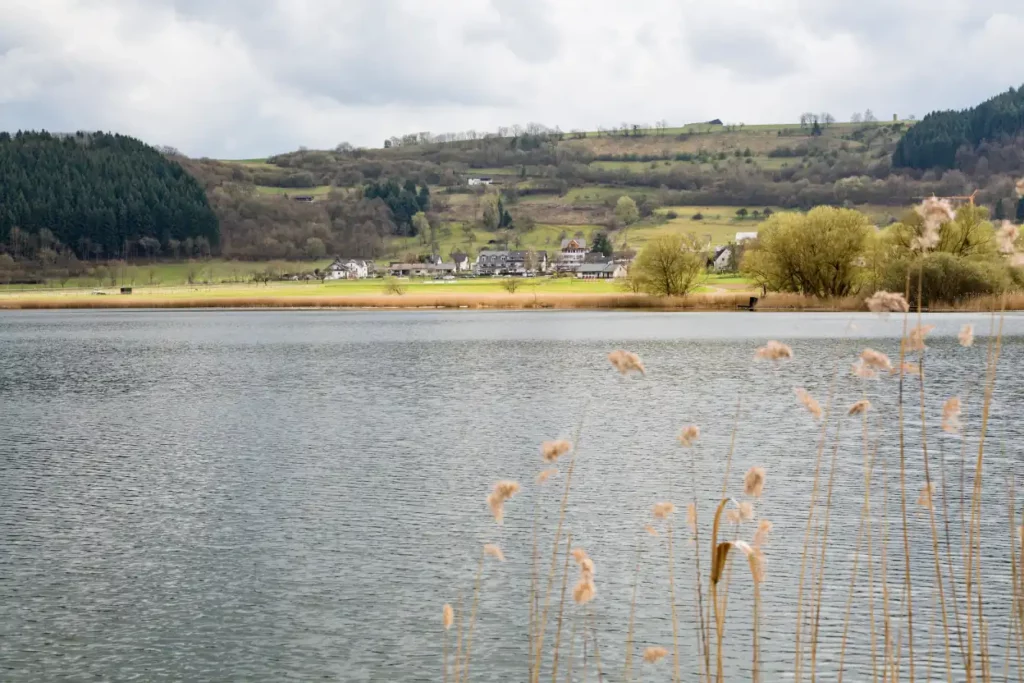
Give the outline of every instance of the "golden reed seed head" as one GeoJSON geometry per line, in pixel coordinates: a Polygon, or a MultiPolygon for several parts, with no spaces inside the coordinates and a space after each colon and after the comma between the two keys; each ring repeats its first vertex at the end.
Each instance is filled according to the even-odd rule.
{"type": "Polygon", "coordinates": [[[865,413],[870,407],[870,401],[866,400],[867,399],[858,401],[851,406],[848,412],[851,416],[865,413]]]}
{"type": "Polygon", "coordinates": [[[926,509],[931,509],[933,505],[933,499],[935,492],[935,483],[933,482],[923,486],[916,503],[926,509]]]}
{"type": "Polygon", "coordinates": [[[668,653],[667,649],[660,647],[647,647],[643,653],[643,657],[646,662],[651,664],[656,663],[665,657],[668,653]]]}
{"type": "Polygon", "coordinates": [[[446,630],[450,629],[453,623],[454,615],[453,610],[450,604],[445,604],[443,607],[443,625],[446,630]]]}
{"type": "Polygon", "coordinates": [[[581,605],[589,602],[594,599],[596,592],[596,587],[592,580],[586,580],[582,579],[574,586],[573,593],[573,598],[576,603],[581,605]]]}
{"type": "Polygon", "coordinates": [[[961,429],[960,416],[962,411],[960,399],[955,396],[946,400],[943,406],[942,421],[941,425],[943,430],[949,433],[959,433],[961,429]]]}
{"type": "Polygon", "coordinates": [[[739,503],[738,508],[741,521],[751,521],[754,517],[754,508],[751,502],[744,501],[739,503]]]}
{"type": "Polygon", "coordinates": [[[658,536],[659,532],[652,526],[648,524],[649,525],[645,525],[645,530],[649,535],[654,536],[658,536]]]}
{"type": "Polygon", "coordinates": [[[492,544],[486,544],[484,547],[484,553],[487,555],[495,558],[499,561],[503,562],[505,561],[505,557],[502,551],[499,546],[492,544]]]}
{"type": "Polygon", "coordinates": [[[865,379],[872,379],[877,377],[876,371],[871,368],[862,360],[859,360],[852,364],[851,365],[851,373],[855,376],[865,379]]]}
{"type": "Polygon", "coordinates": [[[755,359],[762,359],[776,361],[784,359],[790,359],[794,356],[791,347],[780,342],[772,340],[763,347],[758,348],[755,353],[755,359]]]}
{"type": "Polygon", "coordinates": [[[972,324],[964,324],[962,327],[958,335],[960,345],[964,347],[969,347],[973,345],[974,341],[974,329],[972,324]]]}
{"type": "Polygon", "coordinates": [[[915,207],[916,212],[924,219],[920,234],[911,241],[911,248],[916,251],[924,252],[931,251],[940,243],[940,230],[942,225],[955,219],[955,212],[949,200],[932,197],[926,199],[919,205],[915,207]]]}
{"type": "Polygon", "coordinates": [[[739,510],[735,508],[725,510],[725,517],[728,523],[739,524],[741,520],[741,515],[739,510]]]}
{"type": "Polygon", "coordinates": [[[631,372],[638,372],[645,375],[645,368],[639,356],[635,353],[623,350],[617,350],[608,354],[608,359],[615,369],[623,375],[627,375],[631,372]]]}
{"type": "Polygon", "coordinates": [[[487,503],[496,522],[500,525],[503,521],[504,509],[504,503],[521,490],[519,485],[516,481],[503,480],[495,484],[491,493],[487,498],[487,503]]]}
{"type": "Polygon", "coordinates": [[[921,326],[916,326],[909,331],[907,337],[904,341],[906,351],[922,351],[926,348],[925,339],[926,335],[935,329],[934,325],[923,325],[921,326]]]}
{"type": "Polygon", "coordinates": [[[661,502],[654,505],[653,510],[653,516],[657,519],[666,519],[675,513],[676,508],[672,502],[661,502]]]}
{"type": "Polygon", "coordinates": [[[552,468],[541,471],[536,478],[536,484],[543,484],[551,477],[558,474],[558,469],[552,468]]]}
{"type": "Polygon", "coordinates": [[[766,543],[774,525],[769,520],[763,519],[758,523],[758,528],[754,535],[753,544],[755,548],[760,548],[766,543]]]}
{"type": "MultiPolygon", "coordinates": [[[[920,365],[916,363],[904,362],[902,365],[902,371],[905,376],[920,376],[921,372],[920,365]]],[[[889,374],[894,375],[899,374],[899,368],[895,368],[889,374]]]]}
{"type": "Polygon", "coordinates": [[[797,387],[794,390],[798,400],[816,419],[821,419],[823,413],[820,405],[803,387],[797,387]]]}
{"type": "Polygon", "coordinates": [[[745,495],[751,496],[756,498],[762,495],[764,486],[766,473],[763,467],[756,466],[750,468],[746,473],[744,477],[744,491],[745,495]]]}
{"type": "Polygon", "coordinates": [[[890,371],[892,368],[892,364],[888,356],[873,349],[865,348],[860,355],[860,360],[867,366],[877,370],[890,371]]]}
{"type": "Polygon", "coordinates": [[[575,562],[579,565],[581,564],[583,560],[587,558],[588,556],[585,550],[581,546],[573,549],[571,554],[575,562]]]}
{"type": "Polygon", "coordinates": [[[541,452],[543,460],[547,462],[554,462],[564,455],[570,452],[572,448],[572,444],[566,440],[545,441],[541,446],[541,452]]]}
{"type": "Polygon", "coordinates": [[[1000,227],[995,234],[999,252],[1004,254],[1011,255],[1016,252],[1016,242],[1019,237],[1020,233],[1018,226],[1008,220],[1003,220],[1000,227]]]}
{"type": "Polygon", "coordinates": [[[693,443],[700,437],[700,428],[695,425],[686,425],[681,431],[678,437],[680,444],[685,447],[692,447],[693,443]]]}
{"type": "Polygon", "coordinates": [[[876,292],[864,302],[869,311],[885,315],[894,312],[905,312],[909,311],[909,305],[902,294],[884,291],[881,290],[876,292]]]}

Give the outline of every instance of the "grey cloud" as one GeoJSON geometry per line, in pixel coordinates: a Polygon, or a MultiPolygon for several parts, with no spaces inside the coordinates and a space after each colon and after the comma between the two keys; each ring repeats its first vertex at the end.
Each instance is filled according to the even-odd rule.
{"type": "Polygon", "coordinates": [[[784,52],[782,48],[767,37],[753,31],[742,31],[738,28],[723,27],[720,31],[691,31],[687,43],[688,52],[696,62],[726,68],[742,80],[783,78],[793,72],[797,65],[794,59],[784,52]]]}
{"type": "Polygon", "coordinates": [[[472,26],[465,33],[468,42],[482,43],[497,42],[502,44],[517,57],[530,64],[542,64],[552,61],[561,51],[561,37],[557,29],[545,15],[545,3],[534,0],[491,0],[491,5],[500,17],[498,23],[472,26]]]}

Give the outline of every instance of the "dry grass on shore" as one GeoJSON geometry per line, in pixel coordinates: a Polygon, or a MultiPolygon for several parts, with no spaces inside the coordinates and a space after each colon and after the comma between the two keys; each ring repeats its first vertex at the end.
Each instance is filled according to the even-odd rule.
{"type": "MultiPolygon", "coordinates": [[[[708,293],[674,297],[659,297],[628,293],[606,294],[540,293],[455,293],[446,292],[396,295],[299,296],[254,295],[248,296],[196,296],[190,297],[150,295],[118,296],[24,296],[0,298],[0,310],[95,309],[147,309],[238,308],[308,309],[355,308],[417,309],[431,308],[450,309],[494,309],[517,310],[544,309],[674,310],[679,311],[736,311],[750,302],[748,293],[708,293]]],[[[760,299],[757,309],[763,311],[826,311],[849,312],[865,310],[864,302],[859,296],[825,300],[798,294],[772,293],[760,299]]],[[[975,312],[990,311],[1002,304],[997,297],[982,297],[958,304],[934,304],[930,311],[950,311],[975,312]]],[[[1006,295],[1006,310],[1024,310],[1024,293],[1006,295]]]]}

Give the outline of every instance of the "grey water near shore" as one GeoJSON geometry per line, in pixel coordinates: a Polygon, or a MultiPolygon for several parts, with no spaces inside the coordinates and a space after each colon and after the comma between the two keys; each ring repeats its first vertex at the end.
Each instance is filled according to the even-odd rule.
{"type": "MultiPolygon", "coordinates": [[[[703,586],[707,587],[707,523],[719,495],[738,402],[740,410],[729,494],[741,495],[743,471],[759,464],[769,473],[757,516],[774,522],[762,592],[761,647],[765,681],[791,677],[797,582],[820,427],[794,400],[793,386],[807,387],[824,405],[835,375],[837,412],[865,395],[872,401],[869,439],[879,439],[872,495],[876,524],[889,497],[889,588],[894,611],[902,613],[903,562],[899,520],[896,378],[861,382],[848,369],[866,345],[897,357],[903,320],[859,314],[780,313],[269,311],[0,312],[0,681],[77,680],[417,681],[441,679],[441,604],[469,599],[482,543],[499,543],[509,561],[486,564],[473,652],[473,681],[525,679],[532,514],[536,503],[548,523],[541,538],[546,566],[563,479],[536,486],[541,441],[582,435],[566,525],[596,563],[594,613],[606,680],[620,680],[636,552],[641,547],[636,642],[672,648],[664,538],[644,534],[653,503],[671,499],[682,510],[695,494],[700,504],[703,586]],[[507,504],[505,525],[495,525],[484,499],[497,479],[517,479],[525,490],[507,504]],[[647,376],[619,377],[605,359],[615,347],[638,352],[647,366],[647,376]],[[771,338],[791,344],[795,358],[777,365],[753,360],[754,349],[771,338]],[[692,423],[703,428],[692,454],[675,441],[680,427],[692,423]]],[[[971,488],[991,316],[975,314],[929,315],[926,398],[932,478],[946,477],[954,555],[958,554],[961,453],[966,452],[965,486],[971,488]],[[938,430],[942,402],[953,394],[965,400],[966,442],[938,430]],[[955,335],[968,321],[976,326],[976,346],[961,349],[955,335]]],[[[1007,487],[1020,462],[1024,316],[1008,313],[985,458],[984,519],[986,610],[997,673],[1002,671],[1010,586],[1007,487]]],[[[820,623],[819,679],[835,680],[863,493],[863,456],[860,419],[843,418],[841,424],[820,623]]],[[[923,483],[917,383],[907,386],[907,472],[912,548],[915,657],[920,677],[945,678],[928,515],[913,503],[923,483]]],[[[882,610],[876,535],[873,602],[862,555],[846,654],[847,681],[871,676],[869,609],[882,610]]],[[[679,518],[676,553],[681,658],[685,681],[698,676],[692,548],[679,518]]],[[[735,563],[731,580],[726,642],[729,681],[750,677],[750,583],[735,563]]],[[[644,680],[667,674],[672,662],[664,662],[644,680]]],[[[734,532],[749,540],[753,524],[734,532]]],[[[830,428],[826,458],[837,437],[830,428]]],[[[570,605],[566,624],[580,615],[570,605]]]]}

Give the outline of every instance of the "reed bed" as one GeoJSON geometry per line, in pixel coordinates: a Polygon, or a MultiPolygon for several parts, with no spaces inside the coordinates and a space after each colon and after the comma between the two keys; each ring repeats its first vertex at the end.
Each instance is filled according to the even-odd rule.
{"type": "MultiPolygon", "coordinates": [[[[675,311],[739,311],[749,303],[749,294],[721,293],[692,294],[679,297],[658,297],[640,294],[475,293],[465,294],[446,293],[418,294],[398,295],[294,296],[255,295],[249,296],[180,296],[130,295],[91,296],[83,295],[51,296],[0,296],[0,310],[107,309],[440,309],[496,309],[513,310],[556,309],[560,310],[591,309],[675,311]]],[[[863,298],[820,299],[791,293],[770,293],[757,303],[757,311],[815,311],[854,312],[867,310],[863,298]]],[[[992,310],[993,304],[1002,307],[1004,299],[996,297],[981,297],[956,304],[934,304],[927,310],[975,312],[992,310]]],[[[1005,310],[1024,310],[1024,294],[1007,294],[1005,298],[1005,310]]]]}
{"type": "MultiPolygon", "coordinates": [[[[869,663],[872,683],[923,680],[978,681],[1010,680],[1013,663],[1018,682],[1024,676],[1024,510],[1016,510],[1012,476],[1006,502],[983,506],[987,431],[1002,346],[1002,319],[1012,297],[999,298],[984,345],[985,372],[977,381],[980,424],[971,434],[961,418],[967,397],[945,397],[940,420],[928,414],[928,327],[921,324],[919,311],[909,311],[902,294],[886,294],[870,304],[885,315],[898,311],[904,320],[899,359],[869,348],[838,361],[825,397],[795,386],[791,409],[816,426],[808,470],[813,476],[800,553],[786,558],[800,567],[791,640],[762,642],[764,590],[771,554],[772,521],[757,518],[757,504],[771,492],[771,474],[759,465],[748,469],[737,488],[729,477],[739,420],[740,399],[727,450],[717,456],[725,474],[721,491],[697,480],[693,463],[703,435],[700,425],[681,425],[674,446],[689,456],[692,500],[650,500],[647,514],[634,520],[636,543],[632,550],[628,619],[615,630],[626,635],[615,644],[598,632],[595,607],[601,602],[600,557],[592,557],[573,541],[586,535],[566,519],[572,500],[574,472],[587,466],[582,444],[584,414],[571,441],[549,441],[540,446],[532,524],[533,555],[528,627],[529,655],[521,673],[532,683],[586,680],[691,680],[724,683],[727,663],[745,657],[750,680],[761,681],[763,653],[792,658],[788,677],[799,683],[838,676],[838,680],[864,680],[847,671],[847,643],[852,627],[868,636],[869,663]],[[636,591],[642,577],[666,578],[663,619],[671,624],[671,638],[661,643],[639,642],[636,591]],[[940,440],[929,437],[937,430],[956,435],[963,443],[960,482],[948,479],[940,440]],[[982,539],[983,522],[990,527],[995,508],[1003,510],[1011,539],[1007,558],[982,539]],[[842,588],[841,630],[822,621],[826,586],[842,588]],[[834,493],[840,487],[857,493],[860,519],[837,519],[834,493]],[[879,415],[866,390],[870,379],[895,377],[871,388],[898,402],[898,414],[879,415]],[[829,672],[819,671],[824,631],[830,627],[841,644],[838,659],[828,656],[829,672]],[[863,391],[852,397],[837,395],[837,374],[849,365],[863,391]],[[859,476],[839,482],[844,446],[857,450],[859,476]],[[856,529],[853,551],[838,562],[829,540],[856,529]],[[725,639],[729,624],[739,620],[753,638],[748,645],[725,639]],[[750,613],[729,612],[729,593],[744,592],[750,613]],[[681,650],[680,635],[685,627],[696,629],[696,652],[681,650]],[[604,672],[600,652],[611,649],[625,668],[604,672]],[[896,462],[878,461],[881,440],[890,439],[896,462]],[[869,596],[867,609],[853,610],[856,594],[869,596]],[[993,653],[996,642],[1005,653],[1001,672],[993,653]],[[915,568],[911,551],[928,559],[915,568]],[[881,502],[871,494],[882,486],[881,502]],[[551,549],[542,560],[539,548],[551,549]],[[1002,609],[993,617],[995,600],[1002,609]],[[547,482],[559,476],[559,487],[547,482]]],[[[445,606],[444,622],[436,637],[442,679],[468,682],[473,626],[477,618],[483,558],[463,589],[474,586],[465,640],[456,633],[454,669],[448,661],[451,644],[447,628],[464,620],[445,606]]],[[[785,364],[798,373],[802,359],[785,343],[774,341],[751,351],[751,361],[772,373],[785,364]]],[[[622,349],[608,353],[609,370],[637,382],[672,381],[651,375],[638,354],[622,349]]],[[[975,344],[974,329],[967,326],[959,334],[958,354],[975,344]]],[[[499,491],[519,492],[516,482],[497,482],[488,501],[497,522],[493,498],[499,491]]],[[[801,302],[781,296],[768,299],[795,309],[801,302]]],[[[452,586],[452,598],[461,605],[459,586],[452,586]]]]}

